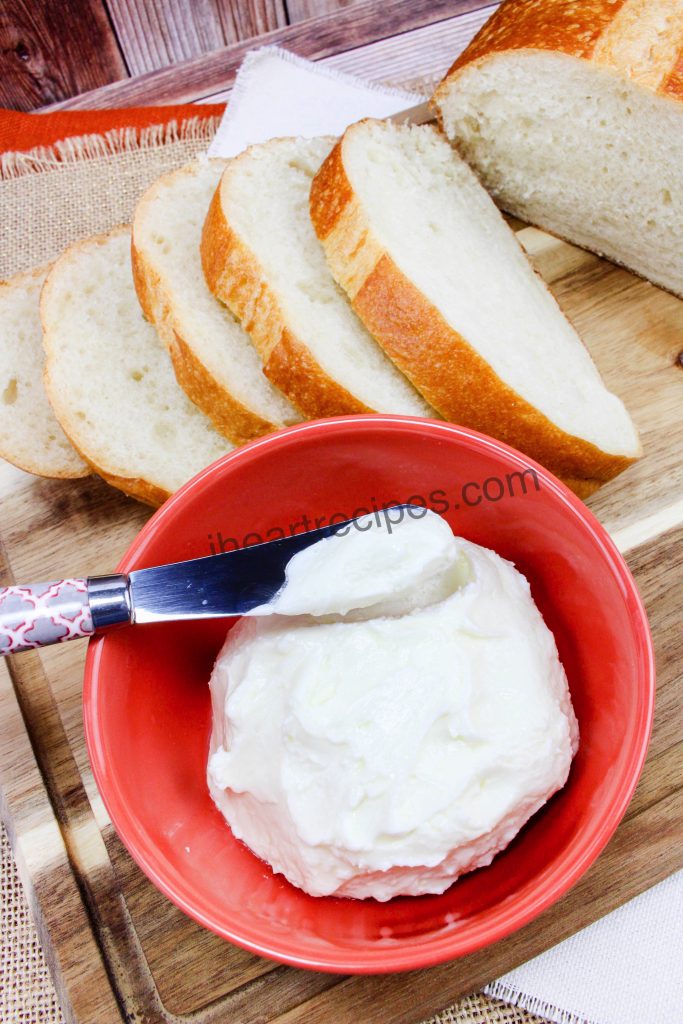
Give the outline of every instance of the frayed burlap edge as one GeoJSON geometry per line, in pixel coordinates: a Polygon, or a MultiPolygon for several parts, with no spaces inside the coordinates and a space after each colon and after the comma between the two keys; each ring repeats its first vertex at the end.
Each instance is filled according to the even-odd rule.
{"type": "Polygon", "coordinates": [[[597,1022],[590,1020],[571,1011],[564,1010],[539,997],[529,996],[503,981],[496,981],[486,987],[485,993],[491,997],[503,1001],[506,1005],[517,1007],[531,1014],[541,1015],[542,1019],[557,1024],[597,1024],[597,1022]]]}
{"type": "Polygon", "coordinates": [[[48,146],[37,147],[25,152],[8,152],[0,155],[0,181],[49,170],[67,163],[75,163],[123,153],[144,150],[184,141],[210,144],[220,120],[218,116],[201,117],[197,116],[179,122],[175,120],[142,128],[128,127],[114,129],[102,134],[89,134],[71,137],[48,146]]]}

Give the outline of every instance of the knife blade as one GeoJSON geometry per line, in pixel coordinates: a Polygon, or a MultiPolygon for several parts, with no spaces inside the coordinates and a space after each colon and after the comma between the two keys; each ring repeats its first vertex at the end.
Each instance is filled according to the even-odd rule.
{"type": "MultiPolygon", "coordinates": [[[[349,530],[364,516],[232,551],[134,571],[130,573],[82,578],[69,578],[53,582],[0,588],[0,656],[94,634],[119,625],[228,617],[243,615],[271,601],[284,585],[287,564],[295,554],[320,540],[349,530]]],[[[386,525],[397,524],[412,505],[393,505],[376,513],[379,526],[383,517],[386,525]]]]}

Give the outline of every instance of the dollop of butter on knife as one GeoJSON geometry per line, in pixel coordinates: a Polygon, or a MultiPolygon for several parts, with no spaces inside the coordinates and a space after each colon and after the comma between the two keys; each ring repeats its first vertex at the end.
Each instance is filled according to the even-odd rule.
{"type": "Polygon", "coordinates": [[[402,507],[369,514],[352,521],[339,532],[295,554],[287,564],[285,584],[271,601],[250,611],[249,616],[272,614],[293,616],[306,615],[340,618],[355,612],[354,618],[370,618],[379,615],[402,615],[442,600],[472,578],[472,570],[464,551],[455,545],[452,531],[444,519],[424,507],[402,507]]]}

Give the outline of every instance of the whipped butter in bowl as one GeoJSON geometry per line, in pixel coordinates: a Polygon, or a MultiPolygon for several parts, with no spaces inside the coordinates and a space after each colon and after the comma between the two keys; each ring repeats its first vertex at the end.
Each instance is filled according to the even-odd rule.
{"type": "Polygon", "coordinates": [[[578,744],[578,729],[555,640],[532,599],[528,582],[510,563],[488,549],[454,536],[445,519],[417,508],[398,523],[371,515],[296,554],[288,564],[285,585],[270,605],[242,619],[229,633],[211,675],[213,722],[207,776],[211,795],[236,836],[275,870],[309,894],[388,900],[395,896],[444,892],[462,873],[487,865],[565,782],[578,744]]]}

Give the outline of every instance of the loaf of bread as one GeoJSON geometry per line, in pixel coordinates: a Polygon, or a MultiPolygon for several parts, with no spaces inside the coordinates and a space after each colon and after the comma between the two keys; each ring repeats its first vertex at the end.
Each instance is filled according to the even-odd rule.
{"type": "Polygon", "coordinates": [[[677,0],[579,0],[570,3],[548,0],[507,0],[485,25],[440,84],[432,102],[444,130],[500,205],[515,215],[623,265],[679,295],[683,295],[683,73],[683,5],[677,0]]]}
{"type": "Polygon", "coordinates": [[[202,236],[202,261],[208,286],[239,318],[259,352],[268,378],[309,418],[361,412],[374,412],[434,415],[433,411],[387,358],[353,312],[345,296],[332,277],[310,221],[307,205],[311,181],[335,140],[319,139],[279,139],[251,148],[228,164],[211,204],[202,236]]]}
{"type": "Polygon", "coordinates": [[[199,160],[179,170],[165,174],[150,187],[134,211],[132,257],[137,294],[146,317],[154,323],[171,356],[178,381],[193,402],[209,416],[218,430],[236,444],[300,420],[298,413],[264,376],[261,362],[246,333],[227,309],[208,290],[202,272],[199,250],[202,228],[209,204],[227,162],[223,160],[199,160]]]}
{"type": "Polygon", "coordinates": [[[628,466],[641,453],[637,432],[621,401],[607,390],[584,345],[540,277],[533,270],[510,228],[473,173],[436,128],[366,120],[350,127],[325,161],[311,188],[311,216],[335,277],[346,290],[358,315],[394,362],[443,417],[501,438],[544,464],[584,496],[628,466]]]}
{"type": "Polygon", "coordinates": [[[45,385],[53,409],[64,430],[85,460],[110,484],[150,504],[157,505],[202,468],[232,448],[178,386],[168,355],[154,328],[144,320],[135,294],[130,261],[130,231],[127,227],[78,243],[65,251],[53,265],[41,293],[41,312],[46,356],[45,385]]]}
{"type": "Polygon", "coordinates": [[[76,478],[89,475],[90,469],[75,450],[56,419],[45,392],[42,373],[44,361],[39,307],[40,293],[49,268],[41,267],[20,274],[0,284],[0,455],[18,467],[39,476],[58,478],[76,478]]]}

